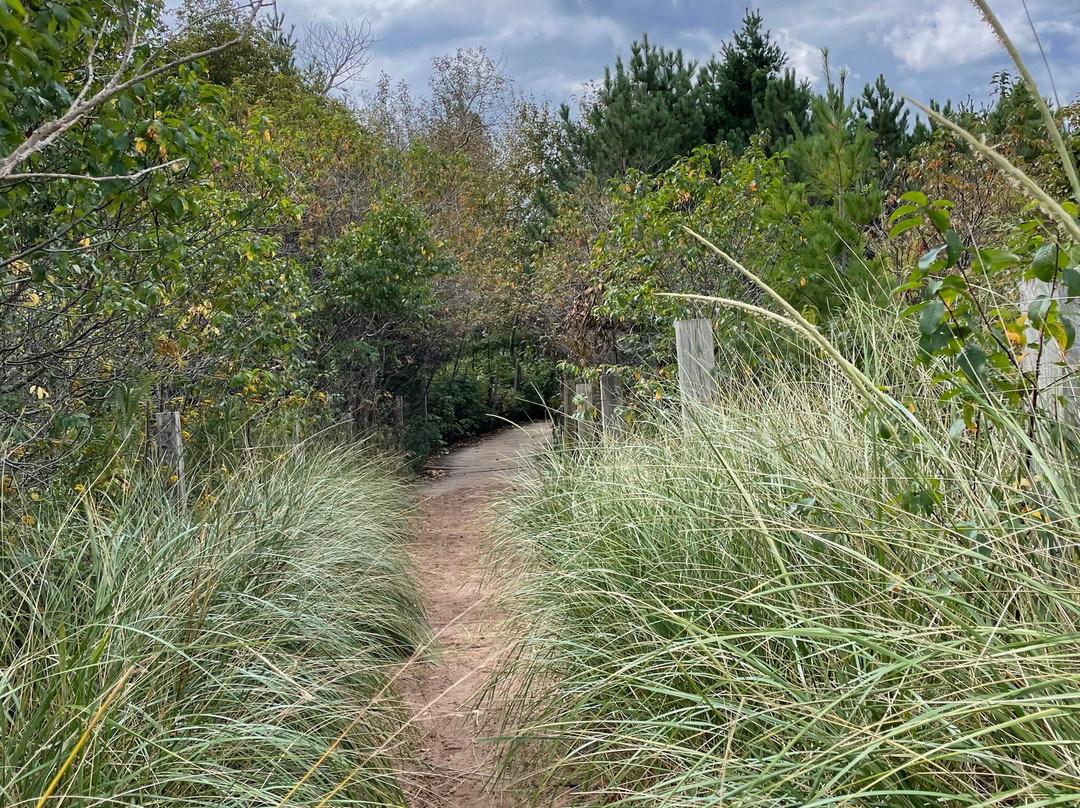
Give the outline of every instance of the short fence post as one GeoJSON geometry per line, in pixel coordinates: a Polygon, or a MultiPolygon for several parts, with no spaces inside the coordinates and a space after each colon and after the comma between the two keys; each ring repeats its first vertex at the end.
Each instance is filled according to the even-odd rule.
{"type": "Polygon", "coordinates": [[[570,447],[574,442],[576,435],[576,423],[574,418],[575,408],[574,398],[575,394],[575,386],[570,376],[563,376],[561,380],[561,430],[560,439],[563,446],[570,447]]]}
{"type": "Polygon", "coordinates": [[[602,429],[604,437],[614,437],[623,431],[625,423],[617,411],[623,404],[623,398],[620,380],[612,371],[605,371],[599,378],[600,408],[602,429]]]}
{"type": "Polygon", "coordinates": [[[683,409],[684,421],[688,420],[689,408],[696,404],[700,405],[712,402],[716,395],[716,384],[713,372],[715,365],[715,346],[712,325],[710,321],[703,319],[676,321],[675,326],[679,386],[683,409]]]}
{"type": "Polygon", "coordinates": [[[186,502],[186,484],[184,464],[184,452],[180,411],[166,411],[155,413],[155,435],[154,442],[156,461],[169,469],[176,478],[173,484],[179,503],[183,506],[186,502]]]}
{"type": "MultiPolygon", "coordinates": [[[[1080,364],[1080,342],[1065,351],[1049,333],[1045,332],[1045,344],[1040,356],[1034,351],[1026,352],[1021,363],[1022,370],[1033,373],[1038,370],[1036,382],[1039,390],[1040,408],[1062,421],[1074,424],[1079,420],[1080,384],[1074,372],[1070,370],[1080,364]]],[[[1072,321],[1075,327],[1080,326],[1080,312],[1075,302],[1069,300],[1067,291],[1060,284],[1056,289],[1046,282],[1033,279],[1021,283],[1019,287],[1020,310],[1026,312],[1030,304],[1039,296],[1049,297],[1057,302],[1061,316],[1072,321]]],[[[1039,342],[1039,331],[1029,325],[1024,333],[1028,342],[1039,342]]]]}
{"type": "Polygon", "coordinates": [[[580,417],[577,424],[577,439],[579,443],[586,444],[594,442],[596,435],[596,398],[594,385],[587,381],[576,384],[576,390],[577,398],[582,402],[579,413],[580,417]]]}

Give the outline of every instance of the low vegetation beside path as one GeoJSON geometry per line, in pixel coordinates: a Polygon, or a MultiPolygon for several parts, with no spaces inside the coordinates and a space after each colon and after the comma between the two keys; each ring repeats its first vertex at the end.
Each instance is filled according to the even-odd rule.
{"type": "Polygon", "coordinates": [[[797,378],[774,370],[768,382],[728,395],[720,409],[702,411],[691,429],[659,418],[639,437],[580,453],[552,454],[504,505],[504,546],[523,567],[519,592],[506,600],[515,613],[517,644],[498,684],[511,690],[503,748],[505,775],[533,783],[538,797],[570,788],[575,806],[908,806],[1043,805],[1071,803],[1080,791],[1077,740],[1080,736],[1080,520],[1080,480],[1059,437],[1037,424],[1030,436],[1001,413],[985,412],[982,433],[972,431],[911,374],[905,391],[926,431],[918,440],[886,429],[843,379],[826,372],[797,378]]]}
{"type": "Polygon", "coordinates": [[[147,488],[119,501],[85,494],[64,511],[37,510],[0,547],[0,805],[94,804],[220,806],[317,805],[333,793],[335,805],[400,805],[397,759],[403,754],[407,716],[391,690],[392,670],[426,639],[426,629],[402,545],[408,530],[408,493],[392,467],[359,451],[300,451],[237,474],[189,515],[180,514],[171,498],[147,488]]]}

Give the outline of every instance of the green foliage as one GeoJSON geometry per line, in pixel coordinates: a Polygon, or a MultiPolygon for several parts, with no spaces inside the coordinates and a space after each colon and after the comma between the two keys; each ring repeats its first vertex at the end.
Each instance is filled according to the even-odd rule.
{"type": "Polygon", "coordinates": [[[614,72],[606,67],[603,85],[583,107],[581,123],[574,121],[566,104],[561,109],[563,125],[568,137],[566,162],[578,169],[585,169],[605,180],[632,170],[652,174],[663,171],[698,146],[726,142],[737,152],[747,147],[753,135],[768,131],[770,141],[779,149],[805,126],[812,93],[807,82],[798,83],[792,71],[780,72],[787,57],[762,27],[761,14],[748,11],[732,42],[724,44],[720,55],[702,66],[684,60],[681,50],[669,51],[650,43],[647,36],[632,45],[628,67],[617,57],[614,72]]]}
{"type": "Polygon", "coordinates": [[[808,82],[798,83],[792,70],[779,73],[787,61],[786,55],[764,27],[760,12],[746,10],[741,31],[734,32],[732,41],[723,44],[719,60],[715,56],[701,70],[698,80],[700,102],[705,114],[705,143],[727,142],[737,152],[748,146],[752,136],[766,131],[770,133],[770,142],[779,147],[790,141],[806,125],[812,94],[808,82]]]}
{"type": "MultiPolygon", "coordinates": [[[[283,30],[284,18],[275,14],[268,18],[260,18],[245,38],[235,46],[212,54],[203,61],[208,82],[227,87],[237,84],[237,89],[250,98],[261,98],[268,92],[275,75],[297,75],[294,57],[295,47],[290,33],[283,30]]],[[[227,0],[185,0],[177,14],[179,30],[171,46],[181,52],[202,52],[238,38],[245,26],[240,9],[227,0]]]]}
{"type": "Polygon", "coordinates": [[[909,112],[905,110],[903,101],[895,98],[894,94],[886,83],[883,75],[879,75],[874,85],[866,84],[862,96],[857,103],[859,119],[864,122],[866,129],[874,134],[876,156],[883,164],[882,169],[907,153],[911,144],[911,136],[908,132],[909,126],[909,112]]]}
{"type": "Polygon", "coordinates": [[[941,242],[921,256],[908,281],[899,291],[921,290],[924,299],[906,310],[919,321],[921,360],[936,367],[944,398],[960,397],[965,403],[964,414],[968,429],[978,428],[979,406],[989,398],[1006,406],[1010,418],[1020,417],[1033,424],[1049,400],[1067,391],[1059,385],[1047,384],[1047,372],[1058,366],[1068,374],[1066,353],[1075,344],[1076,332],[1069,305],[1080,293],[1080,248],[1057,235],[1047,221],[1033,209],[1017,227],[1006,250],[966,245],[950,221],[951,202],[938,200],[930,203],[921,192],[908,192],[890,219],[894,238],[914,228],[930,226],[941,242]],[[1033,293],[1022,308],[1008,298],[1001,300],[994,290],[1033,283],[1033,293]]]}
{"type": "Polygon", "coordinates": [[[784,164],[778,156],[767,157],[760,148],[748,150],[737,158],[725,147],[702,147],[656,178],[630,174],[624,183],[611,186],[614,205],[609,230],[596,239],[592,253],[592,268],[603,295],[602,311],[612,322],[612,327],[623,334],[619,344],[623,355],[648,363],[656,354],[667,355],[673,348],[670,321],[693,311],[693,304],[656,296],[662,292],[696,293],[742,297],[746,292],[745,283],[683,229],[687,228],[751,257],[755,265],[771,265],[785,247],[793,247],[793,234],[780,225],[788,223],[781,217],[768,221],[774,200],[783,192],[784,164]]]}
{"type": "Polygon", "coordinates": [[[883,291],[879,270],[864,259],[867,227],[883,213],[883,194],[876,180],[877,161],[873,152],[875,136],[855,114],[854,102],[846,96],[846,73],[841,72],[838,83],[833,81],[826,62],[827,85],[825,95],[814,98],[811,128],[789,150],[794,175],[804,183],[809,201],[805,265],[818,276],[815,280],[834,295],[846,293],[863,297],[883,291]]]}
{"type": "Polygon", "coordinates": [[[153,385],[199,395],[255,365],[282,379],[297,339],[290,310],[307,291],[292,265],[275,257],[279,242],[267,229],[297,212],[281,194],[281,175],[269,142],[268,122],[256,116],[241,127],[227,122],[221,91],[201,81],[199,70],[184,67],[133,81],[162,64],[149,32],[156,23],[154,5],[138,11],[116,6],[116,24],[108,23],[110,6],[50,6],[38,8],[33,26],[6,28],[11,46],[27,58],[0,67],[0,87],[20,104],[5,107],[6,119],[0,123],[0,154],[16,154],[28,141],[25,134],[52,126],[84,90],[93,94],[114,73],[128,88],[92,109],[22,160],[0,184],[0,270],[6,290],[0,309],[1,394],[5,396],[4,440],[23,450],[18,464],[33,472],[37,461],[54,462],[73,446],[102,449],[93,433],[95,419],[110,411],[112,401],[153,385]],[[124,51],[128,35],[139,45],[129,55],[124,51]]]}
{"type": "Polygon", "coordinates": [[[579,160],[597,175],[605,178],[619,175],[631,169],[652,173],[665,169],[677,158],[705,141],[705,117],[695,93],[694,78],[696,63],[685,62],[681,50],[669,51],[653,45],[645,35],[640,42],[632,43],[628,68],[617,56],[614,72],[606,67],[603,85],[585,111],[581,125],[571,120],[569,107],[563,105],[561,115],[579,160]]]}

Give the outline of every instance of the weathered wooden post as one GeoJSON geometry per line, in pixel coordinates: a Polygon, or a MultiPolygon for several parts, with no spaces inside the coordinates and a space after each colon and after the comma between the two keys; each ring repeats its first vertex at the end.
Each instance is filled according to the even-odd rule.
{"type": "Polygon", "coordinates": [[[596,434],[596,416],[597,412],[595,388],[592,382],[587,381],[578,383],[575,388],[578,402],[579,418],[577,425],[577,439],[580,444],[587,444],[595,442],[596,434]]]}
{"type": "Polygon", "coordinates": [[[181,415],[179,411],[156,412],[154,444],[156,462],[170,470],[176,479],[172,481],[179,503],[183,506],[186,502],[186,482],[184,464],[184,453],[181,420],[181,415]]]}
{"type": "Polygon", "coordinates": [[[575,386],[570,376],[563,375],[561,383],[560,440],[562,445],[568,447],[572,446],[576,438],[576,423],[574,418],[575,408],[574,398],[575,394],[575,386]]]}
{"type": "MultiPolygon", "coordinates": [[[[1048,331],[1043,331],[1044,346],[1041,353],[1033,350],[1026,352],[1021,362],[1022,370],[1033,373],[1037,370],[1037,383],[1039,391],[1040,409],[1063,421],[1075,424],[1080,420],[1080,380],[1073,370],[1080,364],[1080,341],[1064,351],[1048,331]]],[[[1063,284],[1058,284],[1056,288],[1044,281],[1033,279],[1022,282],[1019,287],[1019,299],[1021,311],[1026,312],[1037,297],[1045,297],[1057,302],[1058,309],[1063,319],[1070,319],[1076,328],[1080,330],[1080,308],[1075,301],[1071,301],[1063,284]]],[[[1025,333],[1028,343],[1038,343],[1040,336],[1038,330],[1029,325],[1025,333]]]]}
{"type": "Polygon", "coordinates": [[[621,433],[625,427],[625,423],[617,411],[623,405],[623,397],[621,383],[618,377],[612,371],[606,371],[601,374],[599,382],[601,422],[603,435],[607,437],[613,437],[621,433]]]}
{"type": "Polygon", "coordinates": [[[679,389],[683,408],[684,422],[688,423],[690,410],[696,405],[707,404],[715,400],[717,390],[713,371],[715,367],[715,346],[712,325],[710,321],[703,319],[676,321],[675,326],[679,389]]]}

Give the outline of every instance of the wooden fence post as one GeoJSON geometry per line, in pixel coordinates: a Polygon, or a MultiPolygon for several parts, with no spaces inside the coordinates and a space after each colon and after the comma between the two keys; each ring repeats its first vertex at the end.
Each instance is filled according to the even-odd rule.
{"type": "Polygon", "coordinates": [[[155,437],[154,442],[156,461],[169,469],[176,478],[174,486],[179,503],[183,506],[186,502],[186,482],[184,464],[184,452],[180,411],[166,411],[155,413],[155,437]]]}
{"type": "Polygon", "coordinates": [[[587,381],[576,384],[576,395],[580,402],[579,409],[579,419],[577,423],[577,439],[579,443],[586,444],[595,442],[596,434],[596,416],[597,412],[595,388],[592,382],[587,381]]]}
{"type": "Polygon", "coordinates": [[[713,331],[711,322],[704,319],[675,321],[675,328],[679,386],[685,421],[689,410],[694,404],[707,404],[713,401],[716,395],[716,384],[713,372],[715,365],[715,348],[713,331]]]}
{"type": "MultiPolygon", "coordinates": [[[[1039,390],[1040,409],[1063,421],[1075,424],[1080,418],[1080,381],[1072,370],[1080,363],[1080,342],[1063,352],[1055,339],[1045,332],[1045,345],[1040,357],[1036,351],[1026,351],[1020,365],[1024,371],[1033,373],[1037,370],[1037,383],[1039,390]]],[[[1071,320],[1075,328],[1080,328],[1080,309],[1075,302],[1069,300],[1068,292],[1060,283],[1056,289],[1049,283],[1033,279],[1021,283],[1019,287],[1019,299],[1021,311],[1027,312],[1029,306],[1037,297],[1044,296],[1056,301],[1063,318],[1071,320]]],[[[1029,325],[1024,333],[1028,342],[1039,342],[1039,331],[1029,325]]]]}
{"type": "Polygon", "coordinates": [[[575,408],[574,399],[576,387],[569,376],[563,376],[561,380],[561,407],[560,420],[561,428],[560,441],[563,446],[570,447],[574,443],[576,436],[576,423],[574,418],[575,408]]]}
{"type": "Polygon", "coordinates": [[[620,415],[615,411],[623,405],[623,399],[621,383],[617,376],[610,371],[606,371],[600,375],[599,386],[601,422],[604,437],[614,437],[623,431],[625,423],[620,415]]]}

